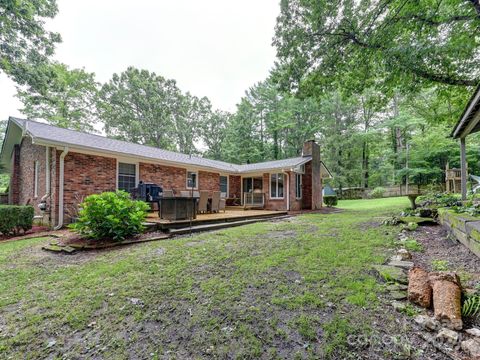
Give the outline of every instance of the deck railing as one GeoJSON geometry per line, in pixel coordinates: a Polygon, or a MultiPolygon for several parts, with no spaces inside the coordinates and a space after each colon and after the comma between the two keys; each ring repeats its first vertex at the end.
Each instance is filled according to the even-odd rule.
{"type": "Polygon", "coordinates": [[[262,193],[253,193],[248,192],[244,193],[244,207],[264,207],[264,194],[262,193]]]}

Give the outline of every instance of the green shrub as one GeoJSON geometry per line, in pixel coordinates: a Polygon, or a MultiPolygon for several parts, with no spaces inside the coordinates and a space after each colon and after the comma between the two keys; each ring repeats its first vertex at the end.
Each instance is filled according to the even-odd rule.
{"type": "Polygon", "coordinates": [[[326,195],[324,196],[323,197],[323,201],[327,207],[329,207],[336,206],[338,202],[337,196],[335,195],[326,195]]]}
{"type": "Polygon", "coordinates": [[[372,198],[380,198],[384,197],[385,191],[386,191],[385,188],[381,187],[376,187],[371,191],[370,196],[372,198]]]}
{"type": "Polygon", "coordinates": [[[112,239],[118,241],[139,234],[143,229],[143,223],[146,217],[149,206],[145,202],[141,201],[132,200],[129,194],[123,191],[105,192],[101,194],[88,196],[80,205],[79,217],[75,223],[70,225],[70,228],[84,236],[97,240],[102,239],[112,239]]]}
{"type": "Polygon", "coordinates": [[[0,205],[0,233],[4,235],[16,235],[21,231],[26,232],[32,228],[34,213],[34,208],[31,206],[20,206],[4,205],[0,205]]]}

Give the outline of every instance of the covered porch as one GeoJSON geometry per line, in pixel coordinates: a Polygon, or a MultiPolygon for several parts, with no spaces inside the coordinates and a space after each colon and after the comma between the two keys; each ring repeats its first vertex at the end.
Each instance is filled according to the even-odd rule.
{"type": "Polygon", "coordinates": [[[470,99],[462,115],[453,129],[451,135],[454,139],[458,139],[460,144],[460,165],[461,192],[462,200],[466,200],[467,196],[467,168],[468,168],[466,156],[466,138],[472,134],[480,131],[480,85],[479,85],[470,99]]]}

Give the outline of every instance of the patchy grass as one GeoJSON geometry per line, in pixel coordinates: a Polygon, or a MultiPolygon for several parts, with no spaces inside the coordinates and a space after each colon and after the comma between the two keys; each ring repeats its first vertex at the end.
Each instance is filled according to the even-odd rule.
{"type": "MultiPolygon", "coordinates": [[[[395,234],[374,223],[408,205],[406,197],[368,200],[340,201],[338,206],[346,211],[334,214],[306,214],[286,221],[260,223],[181,238],[101,251],[64,255],[48,253],[40,250],[46,239],[32,239],[0,244],[0,349],[3,358],[205,358],[300,358],[343,357],[349,352],[348,335],[372,332],[372,313],[378,313],[380,288],[371,272],[371,264],[381,264],[385,258],[385,249],[393,245],[395,234]]],[[[383,322],[396,326],[395,319],[384,317],[383,322]]]]}

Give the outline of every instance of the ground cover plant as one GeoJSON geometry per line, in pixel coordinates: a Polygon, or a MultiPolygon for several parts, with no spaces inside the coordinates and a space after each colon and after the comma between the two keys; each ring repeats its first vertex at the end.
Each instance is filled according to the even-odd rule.
{"type": "MultiPolygon", "coordinates": [[[[406,197],[389,199],[340,201],[339,206],[344,211],[333,214],[309,214],[291,218],[287,221],[258,223],[219,231],[97,252],[83,252],[68,256],[44,252],[39,249],[50,239],[31,239],[0,244],[0,350],[3,358],[162,358],[356,358],[359,354],[367,357],[377,350],[386,359],[408,350],[391,343],[388,347],[366,346],[356,343],[357,336],[403,336],[403,328],[399,329],[397,317],[403,315],[395,312],[381,300],[384,290],[372,268],[373,264],[383,263],[396,237],[394,230],[380,225],[383,217],[397,212],[408,204],[406,197]]],[[[427,351],[423,358],[431,358],[427,351]]]]}

